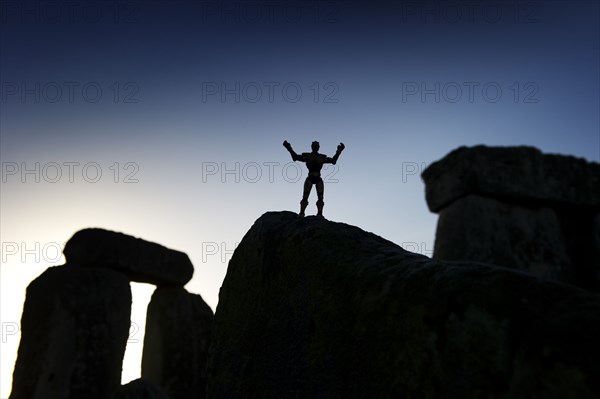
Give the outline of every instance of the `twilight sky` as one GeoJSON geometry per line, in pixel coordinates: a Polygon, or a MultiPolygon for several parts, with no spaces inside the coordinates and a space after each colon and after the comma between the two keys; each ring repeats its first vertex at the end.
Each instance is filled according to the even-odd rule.
{"type": "MultiPolygon", "coordinates": [[[[187,290],[201,295],[214,310],[232,250],[255,220],[267,210],[298,210],[306,168],[292,162],[282,143],[287,138],[297,152],[309,151],[311,141],[320,140],[322,152],[332,156],[339,141],[347,146],[336,167],[325,168],[325,217],[369,230],[413,251],[431,255],[437,217],[426,209],[420,171],[460,145],[533,145],[546,152],[574,155],[600,162],[599,90],[599,6],[597,1],[383,1],[379,2],[201,1],[1,1],[0,18],[0,157],[3,165],[0,198],[2,261],[0,272],[0,314],[2,324],[0,398],[8,397],[19,338],[19,323],[27,285],[49,266],[65,262],[59,255],[65,241],[80,228],[100,227],[131,234],[188,253],[196,268],[187,290]]],[[[139,377],[145,313],[153,286],[133,283],[132,330],[124,364],[123,382],[139,377]]],[[[307,214],[316,212],[313,191],[307,214]]]]}

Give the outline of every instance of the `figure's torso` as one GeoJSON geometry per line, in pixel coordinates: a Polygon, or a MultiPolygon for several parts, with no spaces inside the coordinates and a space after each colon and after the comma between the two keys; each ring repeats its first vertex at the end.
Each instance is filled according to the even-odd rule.
{"type": "Polygon", "coordinates": [[[306,165],[309,171],[309,175],[316,176],[320,176],[320,172],[325,161],[327,156],[323,154],[310,152],[311,153],[302,153],[302,155],[306,161],[306,165]]]}

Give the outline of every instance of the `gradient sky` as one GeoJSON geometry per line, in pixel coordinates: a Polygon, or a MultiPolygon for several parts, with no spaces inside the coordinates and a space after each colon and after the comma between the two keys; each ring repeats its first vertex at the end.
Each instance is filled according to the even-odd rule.
{"type": "MultiPolygon", "coordinates": [[[[0,306],[2,326],[0,397],[8,397],[19,338],[19,323],[27,285],[49,266],[64,263],[57,252],[76,230],[87,227],[101,227],[131,234],[188,253],[196,269],[187,290],[200,294],[214,310],[231,251],[256,219],[267,210],[298,210],[305,168],[292,162],[282,143],[287,138],[297,152],[308,151],[313,140],[321,141],[321,152],[332,156],[339,141],[347,146],[336,167],[324,170],[326,218],[359,226],[414,251],[431,255],[437,216],[427,211],[420,171],[460,145],[531,145],[551,153],[569,154],[600,162],[599,91],[599,7],[597,1],[481,1],[294,2],[171,1],[59,1],[41,2],[1,1],[0,76],[0,156],[2,160],[0,306]]],[[[145,313],[153,286],[133,283],[132,333],[124,364],[123,382],[139,377],[145,313]]],[[[307,211],[316,212],[314,192],[307,211]]]]}

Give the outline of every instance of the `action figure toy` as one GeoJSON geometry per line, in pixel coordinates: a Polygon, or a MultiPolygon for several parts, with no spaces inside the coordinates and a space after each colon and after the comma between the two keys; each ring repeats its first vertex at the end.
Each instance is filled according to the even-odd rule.
{"type": "Polygon", "coordinates": [[[323,154],[317,153],[320,147],[319,142],[314,141],[311,146],[312,152],[303,153],[299,155],[293,151],[290,143],[285,140],[283,145],[290,153],[294,161],[298,161],[305,162],[308,169],[308,175],[304,183],[304,187],[299,216],[303,217],[305,214],[305,210],[308,204],[308,198],[313,185],[316,185],[318,199],[316,203],[318,212],[317,216],[323,216],[323,208],[324,184],[320,173],[324,164],[331,164],[335,165],[341,153],[345,147],[343,143],[339,144],[336,152],[333,157],[329,157],[323,154]]]}

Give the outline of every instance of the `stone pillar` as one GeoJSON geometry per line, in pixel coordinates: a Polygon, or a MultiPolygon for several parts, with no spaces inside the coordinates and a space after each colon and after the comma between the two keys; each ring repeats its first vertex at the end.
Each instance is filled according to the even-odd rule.
{"type": "Polygon", "coordinates": [[[142,363],[142,378],[151,382],[162,389],[170,399],[198,399],[205,398],[207,361],[213,315],[211,308],[204,302],[200,295],[191,294],[182,287],[159,287],[155,291],[148,306],[142,363]]]}
{"type": "Polygon", "coordinates": [[[13,379],[11,399],[108,399],[114,390],[120,386],[122,362],[130,327],[131,293],[128,279],[122,274],[108,270],[70,267],[66,265],[49,268],[28,286],[21,324],[21,339],[13,379]]]}
{"type": "Polygon", "coordinates": [[[569,156],[543,154],[533,147],[495,147],[477,146],[472,148],[461,147],[429,166],[423,173],[427,203],[431,211],[439,214],[434,253],[434,259],[451,261],[466,260],[484,262],[524,270],[539,277],[557,280],[600,292],[600,241],[598,237],[600,206],[600,164],[569,156]]]}

